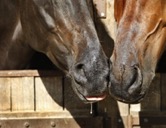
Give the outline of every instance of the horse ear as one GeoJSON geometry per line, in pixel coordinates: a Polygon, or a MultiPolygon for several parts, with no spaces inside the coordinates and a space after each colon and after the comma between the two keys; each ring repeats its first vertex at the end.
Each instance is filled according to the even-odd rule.
{"type": "Polygon", "coordinates": [[[114,3],[114,16],[117,23],[119,23],[121,17],[122,17],[125,6],[126,0],[115,0],[114,3]]]}

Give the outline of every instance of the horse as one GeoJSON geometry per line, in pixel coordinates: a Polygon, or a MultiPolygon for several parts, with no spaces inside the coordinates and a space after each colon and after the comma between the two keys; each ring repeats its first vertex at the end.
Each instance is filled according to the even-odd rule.
{"type": "Polygon", "coordinates": [[[94,102],[99,101],[105,98],[106,94],[105,94],[107,87],[108,83],[109,67],[109,60],[106,56],[99,41],[95,28],[94,22],[89,10],[88,4],[86,0],[19,0],[15,1],[11,0],[6,0],[4,1],[0,1],[0,66],[0,70],[17,70],[26,68],[33,55],[35,51],[45,54],[51,61],[55,65],[67,75],[71,78],[72,82],[72,86],[75,92],[82,101],[87,102],[94,102]]]}
{"type": "Polygon", "coordinates": [[[110,94],[118,100],[127,103],[139,103],[144,98],[147,93],[151,83],[155,75],[157,64],[159,60],[165,49],[166,41],[166,0],[115,0],[114,7],[114,15],[117,26],[115,44],[113,53],[110,59],[112,64],[110,67],[110,79],[109,90],[110,94]]]}

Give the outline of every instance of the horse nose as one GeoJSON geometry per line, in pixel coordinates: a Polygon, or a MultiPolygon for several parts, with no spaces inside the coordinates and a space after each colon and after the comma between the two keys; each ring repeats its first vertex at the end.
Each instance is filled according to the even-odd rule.
{"type": "Polygon", "coordinates": [[[133,92],[134,94],[134,88],[136,89],[137,86],[138,88],[138,83],[140,86],[139,82],[140,83],[141,74],[140,70],[137,64],[135,64],[131,66],[126,65],[122,65],[121,69],[120,73],[121,71],[121,83],[124,89],[128,91],[128,93],[132,94],[133,92]]]}
{"type": "Polygon", "coordinates": [[[119,68],[114,66],[110,76],[111,81],[110,90],[111,95],[115,96],[116,97],[120,100],[122,100],[128,102],[132,101],[133,99],[137,97],[138,98],[140,97],[142,81],[142,77],[141,72],[137,64],[136,64],[132,66],[124,65],[123,65],[119,68]]]}
{"type": "Polygon", "coordinates": [[[77,84],[78,84],[79,88],[78,88],[81,93],[86,97],[94,97],[92,96],[99,97],[101,94],[103,97],[103,93],[106,91],[108,83],[109,67],[108,63],[107,58],[99,58],[99,57],[95,59],[91,57],[92,58],[87,58],[83,60],[78,62],[74,65],[74,69],[73,71],[74,75],[74,79],[77,84]]]}

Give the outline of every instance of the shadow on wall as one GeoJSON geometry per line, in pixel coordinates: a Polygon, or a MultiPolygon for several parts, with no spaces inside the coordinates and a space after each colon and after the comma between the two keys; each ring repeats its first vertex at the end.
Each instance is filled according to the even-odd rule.
{"type": "MultiPolygon", "coordinates": [[[[112,37],[111,36],[110,32],[107,30],[111,28],[107,28],[110,27],[107,22],[106,24],[109,26],[106,26],[102,21],[102,19],[97,16],[97,11],[95,7],[92,9],[94,9],[93,13],[95,25],[98,35],[99,39],[104,51],[108,58],[110,58],[112,54],[114,47],[114,41],[112,37]]],[[[109,31],[114,31],[114,29],[113,27],[112,30],[109,31]]],[[[111,27],[115,25],[112,23],[109,24],[113,24],[111,27]]]]}

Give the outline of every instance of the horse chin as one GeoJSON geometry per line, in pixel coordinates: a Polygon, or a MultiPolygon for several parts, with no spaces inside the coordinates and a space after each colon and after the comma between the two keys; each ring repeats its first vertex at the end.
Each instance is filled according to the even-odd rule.
{"type": "Polygon", "coordinates": [[[134,104],[139,103],[142,101],[147,93],[149,87],[154,77],[155,73],[151,71],[142,71],[139,69],[137,69],[137,75],[134,81],[130,86],[125,86],[128,88],[122,88],[123,85],[120,85],[116,83],[111,83],[110,81],[109,86],[109,91],[110,95],[116,99],[116,100],[126,103],[134,104]]]}
{"type": "Polygon", "coordinates": [[[117,100],[124,103],[133,104],[137,104],[141,102],[144,98],[145,95],[141,95],[141,96],[133,99],[125,100],[127,99],[116,98],[117,100]]]}
{"type": "Polygon", "coordinates": [[[109,91],[111,96],[115,99],[119,101],[124,103],[135,104],[140,103],[143,99],[146,93],[134,95],[129,95],[129,94],[125,92],[121,92],[121,94],[117,93],[119,94],[116,94],[110,90],[109,91]]]}
{"type": "Polygon", "coordinates": [[[94,103],[102,100],[106,98],[106,93],[104,93],[98,96],[86,96],[86,91],[86,90],[82,88],[80,84],[76,82],[76,80],[72,78],[71,81],[71,85],[74,91],[80,99],[81,100],[85,103],[94,103]],[[83,94],[84,92],[85,94],[83,94]]]}

